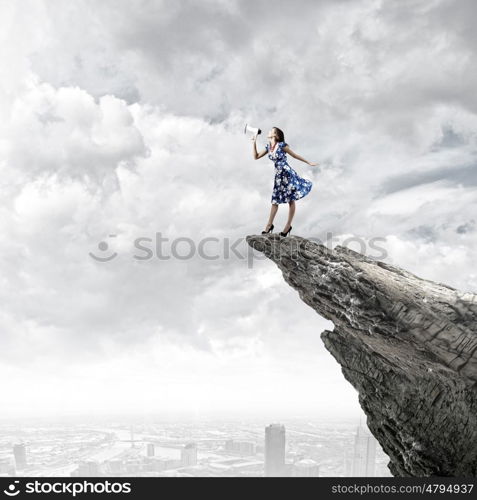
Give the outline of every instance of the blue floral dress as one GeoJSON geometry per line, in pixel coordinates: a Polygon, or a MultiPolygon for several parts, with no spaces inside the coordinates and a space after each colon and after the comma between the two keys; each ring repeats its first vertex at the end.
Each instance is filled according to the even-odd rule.
{"type": "Polygon", "coordinates": [[[274,162],[275,170],[275,176],[271,202],[273,204],[287,203],[291,201],[300,199],[307,195],[310,191],[312,187],[312,182],[307,179],[301,178],[298,174],[287,162],[286,152],[282,148],[286,146],[287,142],[279,142],[272,155],[270,152],[268,142],[265,147],[268,153],[268,158],[274,162]]]}

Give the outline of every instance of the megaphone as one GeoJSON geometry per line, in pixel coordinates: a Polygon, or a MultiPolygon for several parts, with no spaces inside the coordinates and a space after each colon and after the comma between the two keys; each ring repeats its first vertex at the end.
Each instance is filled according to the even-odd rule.
{"type": "Polygon", "coordinates": [[[262,133],[261,132],[260,128],[252,127],[246,123],[244,131],[245,134],[249,133],[253,135],[257,135],[262,133]]]}

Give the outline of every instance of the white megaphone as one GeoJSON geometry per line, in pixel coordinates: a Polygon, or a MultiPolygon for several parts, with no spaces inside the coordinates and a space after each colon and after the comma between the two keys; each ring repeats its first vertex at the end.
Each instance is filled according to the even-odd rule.
{"type": "Polygon", "coordinates": [[[256,135],[261,134],[261,130],[260,129],[255,127],[252,127],[246,123],[244,131],[245,134],[249,133],[253,135],[256,135]]]}

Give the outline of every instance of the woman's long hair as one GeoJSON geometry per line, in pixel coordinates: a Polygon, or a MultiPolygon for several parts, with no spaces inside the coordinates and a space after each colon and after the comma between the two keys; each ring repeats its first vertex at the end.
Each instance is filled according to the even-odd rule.
{"type": "Polygon", "coordinates": [[[284,136],[284,132],[279,128],[277,127],[273,127],[275,130],[277,134],[277,138],[278,142],[284,142],[285,140],[284,136]]]}

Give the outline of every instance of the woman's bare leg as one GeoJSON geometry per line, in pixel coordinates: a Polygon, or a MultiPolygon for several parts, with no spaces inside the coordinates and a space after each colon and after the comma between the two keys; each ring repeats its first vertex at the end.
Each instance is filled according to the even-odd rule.
{"type": "Polygon", "coordinates": [[[275,217],[278,210],[278,204],[272,204],[271,206],[269,218],[267,225],[265,229],[266,230],[268,231],[273,223],[275,217]]]}
{"type": "Polygon", "coordinates": [[[289,210],[288,219],[285,227],[283,231],[283,232],[287,232],[290,227],[292,223],[293,218],[295,213],[296,205],[294,200],[289,202],[289,210]]]}

